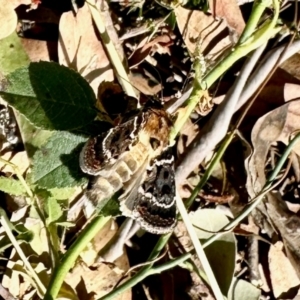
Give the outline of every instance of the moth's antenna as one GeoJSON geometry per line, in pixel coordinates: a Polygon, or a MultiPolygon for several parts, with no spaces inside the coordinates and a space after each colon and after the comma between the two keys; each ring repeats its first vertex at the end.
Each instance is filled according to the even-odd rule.
{"type": "Polygon", "coordinates": [[[162,79],[160,73],[153,65],[149,64],[149,66],[153,68],[153,69],[157,74],[159,78],[162,89],[161,87],[161,99],[162,105],[164,104],[163,95],[163,86],[162,79]]]}

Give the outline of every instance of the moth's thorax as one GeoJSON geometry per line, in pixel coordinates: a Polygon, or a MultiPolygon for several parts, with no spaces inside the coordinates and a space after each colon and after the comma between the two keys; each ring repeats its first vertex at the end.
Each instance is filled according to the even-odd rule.
{"type": "Polygon", "coordinates": [[[151,109],[145,113],[145,121],[144,130],[150,134],[150,136],[159,139],[165,143],[168,143],[168,139],[172,124],[168,115],[165,111],[156,109],[151,109]]]}
{"type": "Polygon", "coordinates": [[[172,125],[170,119],[168,115],[165,111],[156,109],[151,109],[145,113],[144,118],[144,124],[143,128],[139,133],[139,141],[147,146],[150,153],[154,153],[150,156],[157,156],[167,147],[170,131],[172,125]]]}

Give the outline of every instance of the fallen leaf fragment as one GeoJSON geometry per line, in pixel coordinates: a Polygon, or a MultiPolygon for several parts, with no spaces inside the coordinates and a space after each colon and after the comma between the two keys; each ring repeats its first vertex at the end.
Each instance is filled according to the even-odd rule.
{"type": "MultiPolygon", "coordinates": [[[[290,141],[290,137],[300,128],[299,110],[300,110],[300,100],[289,102],[274,110],[268,113],[259,119],[258,120],[253,128],[251,137],[254,149],[253,153],[247,166],[248,177],[247,180],[247,188],[251,197],[254,197],[260,191],[266,180],[265,171],[264,166],[265,166],[267,154],[272,143],[280,141],[287,145],[290,141]]],[[[296,154],[300,156],[300,145],[299,143],[292,149],[296,154]]]]}
{"type": "Polygon", "coordinates": [[[46,41],[29,39],[21,38],[20,40],[22,44],[24,49],[28,56],[31,62],[46,61],[50,61],[49,53],[49,49],[48,48],[51,43],[50,41],[46,41]]]}
{"type": "Polygon", "coordinates": [[[243,32],[245,25],[245,23],[240,9],[237,3],[237,1],[233,0],[210,0],[209,2],[212,9],[213,15],[222,18],[224,18],[231,29],[233,29],[239,36],[243,32]]]}
{"type": "Polygon", "coordinates": [[[159,49],[161,54],[162,53],[168,53],[170,56],[170,51],[168,47],[173,44],[171,37],[169,35],[165,34],[166,35],[159,36],[148,42],[148,37],[147,37],[141,41],[134,53],[130,56],[129,60],[129,64],[130,68],[136,67],[138,65],[143,62],[146,58],[152,51],[157,53],[159,49]],[[156,48],[157,52],[153,49],[156,48]]]}
{"type": "Polygon", "coordinates": [[[289,260],[286,256],[283,251],[283,244],[280,240],[276,244],[271,247],[268,256],[270,273],[271,283],[272,281],[273,292],[276,299],[280,298],[280,295],[286,292],[292,288],[300,284],[300,281],[296,273],[289,260]]]}
{"type": "Polygon", "coordinates": [[[213,16],[208,15],[201,11],[192,11],[179,6],[174,10],[178,26],[187,47],[190,52],[193,53],[198,45],[200,46],[202,52],[209,54],[209,59],[214,60],[231,44],[228,33],[228,29],[225,22],[215,20],[213,16]]]}
{"type": "Polygon", "coordinates": [[[0,28],[0,39],[2,39],[8,36],[13,33],[16,28],[17,24],[17,16],[14,10],[13,6],[10,1],[2,0],[0,3],[1,7],[0,12],[0,21],[1,19],[0,28]]]}
{"type": "Polygon", "coordinates": [[[284,98],[285,102],[286,102],[299,99],[300,97],[300,85],[298,84],[294,84],[286,83],[284,86],[284,98]]]}
{"type": "MultiPolygon", "coordinates": [[[[22,175],[29,167],[29,162],[26,151],[20,151],[22,152],[17,152],[14,156],[12,152],[8,152],[4,154],[1,158],[7,161],[8,161],[16,166],[22,175]]],[[[12,173],[14,174],[15,172],[12,167],[7,165],[2,162],[0,162],[0,166],[1,172],[6,173],[12,173]]]]}
{"type": "Polygon", "coordinates": [[[299,80],[300,78],[300,63],[299,65],[300,58],[300,54],[298,53],[296,53],[296,54],[289,58],[290,59],[285,60],[285,62],[280,65],[280,68],[291,74],[291,75],[299,80]]]}

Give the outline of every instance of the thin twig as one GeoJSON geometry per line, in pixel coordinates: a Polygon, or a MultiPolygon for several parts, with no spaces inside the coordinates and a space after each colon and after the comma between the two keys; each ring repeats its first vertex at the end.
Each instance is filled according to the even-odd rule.
{"type": "Polygon", "coordinates": [[[106,51],[115,70],[116,75],[125,93],[128,95],[136,98],[136,94],[132,85],[130,81],[120,58],[108,34],[101,16],[96,6],[95,0],[90,0],[85,2],[88,6],[92,15],[93,19],[100,34],[101,38],[103,42],[103,45],[106,49],[106,51]]]}
{"type": "Polygon", "coordinates": [[[256,69],[249,79],[247,83],[236,107],[236,111],[247,102],[257,90],[261,85],[270,72],[274,69],[274,67],[277,63],[281,64],[288,59],[293,55],[300,51],[300,40],[293,42],[286,50],[286,44],[281,46],[276,49],[270,51],[266,54],[264,59],[260,62],[256,69]],[[284,50],[285,48],[286,51],[279,61],[278,60],[284,50]]]}

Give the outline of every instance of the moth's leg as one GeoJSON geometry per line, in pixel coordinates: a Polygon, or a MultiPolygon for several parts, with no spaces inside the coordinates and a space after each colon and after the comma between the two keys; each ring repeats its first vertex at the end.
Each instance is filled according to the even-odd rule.
{"type": "Polygon", "coordinates": [[[67,213],[67,220],[71,222],[75,221],[78,217],[83,208],[84,204],[84,203],[86,200],[86,196],[84,195],[82,195],[78,201],[71,206],[67,213]]]}
{"type": "Polygon", "coordinates": [[[113,262],[123,254],[125,244],[127,244],[132,236],[140,229],[140,227],[137,222],[130,218],[126,218],[126,219],[121,226],[118,231],[108,243],[99,253],[98,260],[97,258],[97,263],[105,261],[106,262],[113,262]]]}

